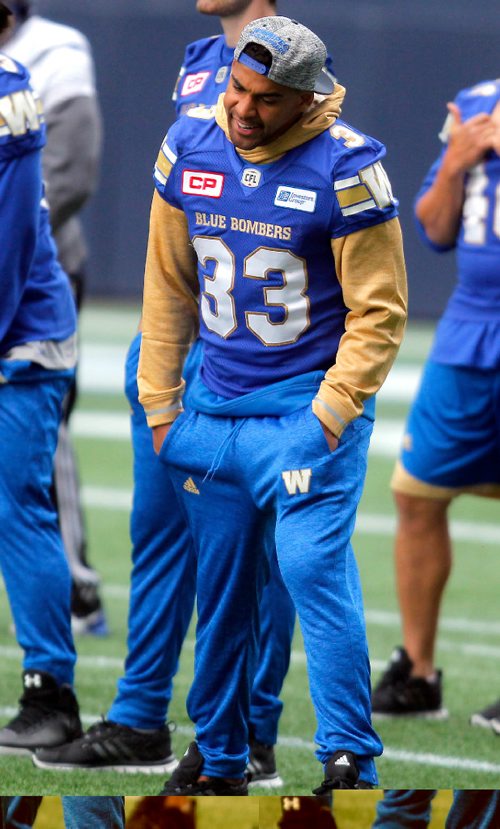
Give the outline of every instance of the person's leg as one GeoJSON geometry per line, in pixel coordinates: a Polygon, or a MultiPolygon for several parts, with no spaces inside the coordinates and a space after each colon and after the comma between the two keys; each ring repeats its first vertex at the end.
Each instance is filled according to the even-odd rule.
{"type": "Polygon", "coordinates": [[[30,829],[33,825],[43,797],[31,796],[17,796],[3,799],[9,801],[6,813],[5,829],[30,829]]]}
{"type": "Polygon", "coordinates": [[[63,796],[62,800],[65,824],[66,829],[125,829],[124,797],[98,796],[63,796]]]}
{"type": "Polygon", "coordinates": [[[373,713],[377,715],[414,715],[436,718],[446,718],[447,712],[442,706],[441,672],[434,667],[434,652],[441,601],[452,563],[452,555],[448,524],[448,508],[451,501],[463,492],[500,496],[500,475],[498,463],[498,429],[496,419],[495,386],[497,373],[436,364],[428,360],[419,390],[409,414],[401,454],[391,482],[399,517],[395,547],[396,574],[405,646],[394,651],[387,669],[377,683],[372,696],[373,713]]]}
{"type": "Polygon", "coordinates": [[[259,445],[259,475],[255,476],[255,498],[264,508],[271,500],[277,508],[276,543],[279,563],[283,578],[297,609],[306,651],[311,694],[318,721],[316,740],[318,744],[317,758],[325,765],[337,751],[354,753],[361,781],[373,785],[377,780],[373,758],[381,753],[382,746],[370,723],[370,671],[359,576],[350,541],[366,469],[366,456],[373,423],[362,417],[348,427],[335,452],[330,452],[319,421],[309,406],[287,417],[255,419],[247,451],[259,445]]]}
{"type": "Polygon", "coordinates": [[[19,714],[0,730],[0,754],[29,753],[42,746],[58,745],[82,734],[77,702],[71,688],[76,657],[71,633],[70,616],[70,576],[62,545],[55,509],[50,495],[53,461],[62,401],[68,380],[41,369],[32,383],[6,383],[0,387],[0,520],[3,529],[0,562],[14,621],[17,639],[24,652],[23,694],[19,714]]]}
{"type": "Polygon", "coordinates": [[[257,669],[252,688],[249,727],[249,737],[250,755],[247,773],[250,785],[271,788],[280,787],[283,782],[276,769],[276,761],[274,747],[278,738],[278,723],[283,707],[280,694],[289,666],[296,611],[279,569],[274,542],[274,527],[269,542],[265,544],[270,548],[269,562],[270,566],[269,580],[264,587],[260,604],[260,636],[257,669]]]}
{"type": "Polygon", "coordinates": [[[500,825],[500,790],[456,790],[451,808],[446,821],[446,829],[497,829],[500,825]]]}
{"type": "Polygon", "coordinates": [[[49,672],[59,683],[72,683],[75,655],[70,626],[70,576],[62,545],[56,514],[50,495],[53,459],[56,443],[62,397],[67,384],[64,380],[51,380],[46,381],[3,385],[0,390],[0,519],[3,529],[0,561],[13,616],[17,639],[24,652],[23,669],[49,672]]]}
{"type": "MultiPolygon", "coordinates": [[[[201,775],[213,778],[239,780],[243,777],[247,760],[247,734],[251,687],[256,665],[258,634],[258,603],[265,575],[266,562],[262,541],[266,518],[256,508],[246,489],[242,466],[249,467],[248,458],[243,461],[238,449],[241,423],[228,418],[192,414],[183,414],[170,431],[160,456],[169,467],[175,491],[182,494],[182,502],[195,542],[197,557],[197,600],[198,616],[194,679],[187,701],[188,714],[195,724],[197,747],[203,759],[201,775]]],[[[176,791],[167,784],[164,794],[182,794],[190,791],[176,791]]],[[[174,788],[179,776],[176,771],[171,781],[174,788]]]]}
{"type": "Polygon", "coordinates": [[[128,619],[128,650],[124,675],[119,681],[117,695],[108,714],[108,719],[134,728],[159,728],[164,725],[172,690],[172,681],[177,669],[179,655],[193,611],[196,579],[196,562],[191,539],[166,467],[155,454],[150,430],[138,398],[136,377],[140,342],[140,335],[131,343],[126,364],[126,393],[132,409],[131,428],[134,462],[134,492],[130,528],[133,549],[132,554],[131,592],[128,619]]]}
{"type": "Polygon", "coordinates": [[[413,664],[410,675],[428,678],[434,673],[434,652],[441,600],[452,567],[452,553],[449,533],[447,512],[450,500],[415,497],[395,492],[395,499],[398,515],[398,522],[395,540],[395,562],[397,589],[401,612],[404,645],[413,664]]]}
{"type": "Polygon", "coordinates": [[[264,588],[260,605],[261,625],[261,632],[259,648],[258,666],[252,690],[250,718],[250,725],[252,736],[258,742],[267,745],[273,745],[277,742],[279,718],[283,708],[279,695],[289,666],[292,640],[295,623],[295,608],[281,576],[274,546],[274,537],[270,541],[271,552],[269,557],[270,569],[269,579],[264,588]]]}
{"type": "Polygon", "coordinates": [[[385,790],[383,799],[378,801],[376,809],[376,818],[373,824],[373,829],[427,829],[431,814],[431,803],[437,790],[410,790],[385,790]]]}

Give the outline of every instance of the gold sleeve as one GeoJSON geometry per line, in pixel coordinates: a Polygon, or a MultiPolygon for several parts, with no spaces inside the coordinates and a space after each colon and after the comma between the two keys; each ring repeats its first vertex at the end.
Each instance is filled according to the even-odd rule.
{"type": "Polygon", "coordinates": [[[142,341],[138,372],[139,399],[145,410],[149,426],[154,426],[172,422],[181,410],[181,401],[184,384],[181,374],[185,358],[198,330],[198,305],[197,301],[198,285],[195,253],[190,241],[185,213],[167,204],[155,191],[152,202],[145,272],[142,317],[142,341]]]}
{"type": "Polygon", "coordinates": [[[328,370],[313,403],[313,411],[326,427],[339,438],[349,422],[362,413],[364,401],[378,391],[385,379],[395,359],[402,339],[407,313],[407,284],[401,232],[398,219],[395,218],[332,241],[332,247],[338,279],[341,283],[344,301],[348,309],[344,333],[340,341],[335,364],[328,370]]]}

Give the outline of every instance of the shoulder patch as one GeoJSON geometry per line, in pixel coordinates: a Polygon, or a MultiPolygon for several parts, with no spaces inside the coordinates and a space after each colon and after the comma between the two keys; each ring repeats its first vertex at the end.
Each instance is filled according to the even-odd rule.
{"type": "Polygon", "coordinates": [[[357,174],[345,179],[334,181],[334,188],[341,211],[343,216],[350,216],[374,208],[382,209],[395,203],[389,179],[380,161],[378,161],[361,170],[357,174]]]}
{"type": "Polygon", "coordinates": [[[39,131],[43,122],[42,112],[40,102],[35,97],[32,91],[28,89],[25,89],[0,98],[0,136],[11,135],[15,137],[23,135],[30,131],[39,131]]]}

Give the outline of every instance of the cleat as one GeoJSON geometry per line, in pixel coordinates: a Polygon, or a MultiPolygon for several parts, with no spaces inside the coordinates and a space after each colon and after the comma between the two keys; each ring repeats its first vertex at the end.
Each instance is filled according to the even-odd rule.
{"type": "Polygon", "coordinates": [[[26,669],[23,674],[24,693],[19,701],[20,710],[18,714],[0,730],[0,755],[29,755],[38,748],[57,746],[81,736],[82,732],[77,700],[70,686],[66,685],[59,686],[53,676],[46,672],[26,669]]]}
{"type": "Polygon", "coordinates": [[[171,773],[176,767],[177,761],[171,750],[169,726],[153,731],[142,731],[110,721],[102,720],[94,725],[80,738],[56,748],[37,751],[33,757],[33,763],[37,768],[63,771],[82,770],[106,770],[127,773],[160,774],[171,773]]]}
{"type": "Polygon", "coordinates": [[[325,765],[325,778],[322,784],[312,791],[317,796],[324,796],[333,790],[342,789],[369,789],[373,788],[371,784],[365,781],[359,780],[359,772],[356,761],[355,755],[349,751],[340,750],[335,752],[325,765]]]}
{"type": "Polygon", "coordinates": [[[388,666],[375,687],[372,694],[372,713],[373,719],[381,719],[391,717],[411,716],[426,719],[444,720],[448,718],[448,710],[442,707],[442,671],[437,671],[435,680],[429,680],[422,677],[412,677],[411,672],[413,664],[405,649],[398,646],[392,653],[388,666]]]}
{"type": "Polygon", "coordinates": [[[246,779],[249,787],[258,787],[270,789],[283,786],[283,781],[276,769],[274,746],[260,743],[252,737],[249,738],[249,760],[246,771],[246,779]]]}
{"type": "Polygon", "coordinates": [[[196,742],[192,742],[170,778],[160,793],[162,795],[230,796],[248,796],[248,789],[246,780],[236,781],[229,781],[222,778],[210,778],[206,780],[199,780],[204,763],[204,759],[199,750],[196,742]]]}
{"type": "Polygon", "coordinates": [[[473,714],[470,719],[470,724],[473,725],[493,730],[496,734],[500,735],[500,699],[494,703],[479,712],[473,714]]]}

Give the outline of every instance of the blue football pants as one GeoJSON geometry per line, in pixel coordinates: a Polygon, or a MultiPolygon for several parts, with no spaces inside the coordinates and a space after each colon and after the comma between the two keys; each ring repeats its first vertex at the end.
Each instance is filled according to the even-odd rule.
{"type": "Polygon", "coordinates": [[[306,651],[311,695],[317,717],[318,759],[324,764],[338,748],[355,752],[363,779],[376,784],[374,758],[383,748],[370,723],[370,672],[359,574],[350,541],[366,471],[366,457],[373,423],[363,416],[347,427],[337,450],[331,454],[319,421],[308,406],[284,417],[226,418],[190,412],[182,414],[171,427],[159,456],[169,469],[173,486],[193,535],[198,563],[197,574],[198,623],[195,656],[195,677],[188,698],[188,712],[196,728],[196,739],[205,761],[203,772],[212,776],[240,777],[245,769],[251,682],[256,668],[259,621],[258,604],[265,575],[261,539],[270,524],[274,527],[278,563],[285,583],[297,609],[306,651]]]}
{"type": "Polygon", "coordinates": [[[70,620],[70,600],[71,580],[59,530],[57,517],[50,491],[62,402],[70,381],[47,371],[43,380],[19,383],[15,382],[0,385],[0,525],[2,529],[2,543],[0,547],[0,564],[14,621],[17,639],[24,652],[23,668],[49,672],[60,683],[72,684],[75,659],[70,620]]]}
{"type": "MultiPolygon", "coordinates": [[[[63,796],[62,801],[66,829],[124,829],[125,824],[124,805],[124,797],[94,796],[63,796]]],[[[33,825],[42,797],[1,797],[0,822],[0,829],[30,829],[33,825]]]]}
{"type": "MultiPolygon", "coordinates": [[[[196,558],[184,514],[180,510],[166,467],[158,459],[153,449],[151,431],[147,425],[143,409],[139,403],[136,377],[141,337],[137,335],[130,347],[126,363],[126,394],[131,406],[131,424],[134,461],[134,491],[131,521],[132,558],[131,591],[129,614],[128,654],[125,665],[125,674],[119,681],[117,695],[108,714],[110,720],[137,728],[159,728],[164,724],[172,691],[172,680],[177,670],[179,654],[192,616],[196,587],[196,558]]],[[[282,581],[275,554],[270,557],[270,577],[262,595],[260,652],[257,673],[253,687],[250,720],[252,731],[258,741],[268,745],[277,741],[278,722],[282,707],[279,695],[288,669],[296,610],[282,581]]],[[[194,349],[187,364],[187,378],[197,368],[198,358],[194,349]]]]}
{"type": "MultiPolygon", "coordinates": [[[[427,829],[431,814],[431,803],[437,792],[436,790],[413,790],[388,790],[384,792],[384,797],[377,805],[377,816],[372,829],[427,829]]],[[[451,807],[446,822],[445,829],[497,829],[500,825],[500,792],[496,790],[455,790],[451,807]]]]}

